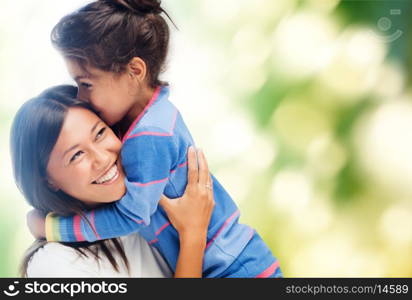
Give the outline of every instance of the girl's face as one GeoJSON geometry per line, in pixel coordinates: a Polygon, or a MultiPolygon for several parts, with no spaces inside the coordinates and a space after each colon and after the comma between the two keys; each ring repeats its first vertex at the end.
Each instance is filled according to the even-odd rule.
{"type": "Polygon", "coordinates": [[[121,166],[120,158],[121,142],[107,125],[94,113],[84,108],[73,107],[68,110],[58,139],[51,153],[47,168],[49,183],[53,189],[59,189],[79,200],[84,202],[89,205],[111,202],[118,200],[124,195],[126,190],[124,181],[125,176],[121,166]]]}
{"type": "Polygon", "coordinates": [[[132,77],[127,73],[116,74],[112,72],[103,71],[89,66],[85,71],[75,60],[66,59],[66,64],[71,77],[76,81],[79,90],[78,94],[78,98],[91,103],[98,112],[101,118],[110,126],[112,126],[127,116],[136,103],[136,84],[132,77]]]}

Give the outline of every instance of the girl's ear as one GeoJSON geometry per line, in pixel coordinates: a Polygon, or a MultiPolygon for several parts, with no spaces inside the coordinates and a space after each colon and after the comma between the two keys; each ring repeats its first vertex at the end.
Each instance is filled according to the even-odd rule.
{"type": "Polygon", "coordinates": [[[129,62],[127,66],[127,71],[128,73],[132,78],[136,78],[139,82],[143,82],[145,80],[147,71],[147,67],[145,62],[139,57],[133,57],[129,62]]]}

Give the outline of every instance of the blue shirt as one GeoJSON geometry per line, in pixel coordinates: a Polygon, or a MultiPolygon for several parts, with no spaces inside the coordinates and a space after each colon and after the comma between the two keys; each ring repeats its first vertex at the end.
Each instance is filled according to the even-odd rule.
{"type": "MultiPolygon", "coordinates": [[[[133,123],[123,138],[123,146],[121,154],[122,162],[127,178],[125,182],[127,191],[123,198],[111,204],[87,212],[88,221],[78,216],[70,217],[51,216],[46,222],[57,235],[53,237],[47,236],[48,240],[73,241],[92,241],[122,236],[138,230],[143,237],[162,254],[173,270],[175,270],[179,251],[179,240],[178,233],[170,223],[164,210],[158,204],[163,193],[170,198],[182,197],[187,184],[187,148],[195,143],[177,108],[168,100],[169,89],[166,85],[157,88],[152,98],[142,112],[133,123]]],[[[203,277],[218,277],[225,272],[240,255],[245,256],[242,252],[255,235],[255,231],[249,226],[238,223],[240,213],[235,203],[212,174],[215,205],[208,229],[207,240],[203,266],[203,277]]],[[[253,253],[254,260],[262,260],[263,264],[260,271],[257,267],[256,277],[268,267],[274,266],[274,259],[266,245],[252,248],[254,252],[262,250],[262,256],[271,256],[259,258],[258,253],[253,253]]],[[[254,266],[260,266],[258,261],[254,266]]]]}

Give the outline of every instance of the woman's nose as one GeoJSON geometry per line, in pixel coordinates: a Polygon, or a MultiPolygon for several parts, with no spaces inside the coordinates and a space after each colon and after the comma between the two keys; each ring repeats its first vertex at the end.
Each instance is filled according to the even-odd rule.
{"type": "Polygon", "coordinates": [[[105,151],[99,150],[95,150],[94,153],[93,166],[96,170],[100,171],[105,169],[107,167],[110,162],[108,153],[105,151]]]}

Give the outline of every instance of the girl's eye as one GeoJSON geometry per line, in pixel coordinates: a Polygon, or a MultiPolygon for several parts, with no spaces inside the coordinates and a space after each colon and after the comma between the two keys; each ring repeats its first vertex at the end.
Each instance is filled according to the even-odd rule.
{"type": "Polygon", "coordinates": [[[103,137],[104,132],[106,131],[106,127],[102,127],[104,128],[100,129],[96,136],[96,139],[99,139],[102,135],[103,137]]]}
{"type": "Polygon", "coordinates": [[[72,162],[77,159],[80,155],[84,153],[83,151],[79,151],[77,152],[71,157],[70,162],[72,162]]]}
{"type": "Polygon", "coordinates": [[[87,89],[91,88],[92,86],[93,85],[85,82],[81,82],[80,84],[82,88],[83,87],[87,89]]]}

